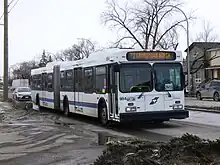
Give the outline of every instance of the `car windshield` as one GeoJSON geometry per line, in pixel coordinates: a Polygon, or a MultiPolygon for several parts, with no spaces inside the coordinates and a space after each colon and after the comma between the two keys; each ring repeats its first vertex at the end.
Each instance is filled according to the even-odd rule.
{"type": "Polygon", "coordinates": [[[120,70],[120,91],[125,93],[128,92],[149,92],[153,90],[152,68],[150,64],[122,64],[120,70]]]}
{"type": "Polygon", "coordinates": [[[30,92],[31,91],[30,88],[18,88],[18,92],[30,92]]]}
{"type": "Polygon", "coordinates": [[[183,86],[182,75],[182,67],[180,63],[157,63],[152,67],[154,67],[155,75],[155,90],[158,91],[178,91],[183,90],[183,86]]]}

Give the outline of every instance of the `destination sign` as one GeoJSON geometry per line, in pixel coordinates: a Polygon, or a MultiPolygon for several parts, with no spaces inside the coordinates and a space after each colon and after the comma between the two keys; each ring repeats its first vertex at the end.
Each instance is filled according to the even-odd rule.
{"type": "Polygon", "coordinates": [[[127,60],[130,61],[158,61],[169,60],[169,61],[177,59],[176,58],[176,54],[175,52],[161,51],[135,51],[133,52],[128,52],[127,55],[127,60]]]}

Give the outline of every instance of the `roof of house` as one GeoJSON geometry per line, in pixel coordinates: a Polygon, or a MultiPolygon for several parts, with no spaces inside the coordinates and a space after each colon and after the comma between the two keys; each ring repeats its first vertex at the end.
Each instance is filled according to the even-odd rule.
{"type": "MultiPolygon", "coordinates": [[[[192,50],[195,46],[200,48],[204,48],[202,49],[206,50],[214,48],[220,48],[220,42],[194,42],[189,46],[189,50],[192,50]]],[[[183,52],[187,52],[187,48],[186,50],[183,52]]]]}

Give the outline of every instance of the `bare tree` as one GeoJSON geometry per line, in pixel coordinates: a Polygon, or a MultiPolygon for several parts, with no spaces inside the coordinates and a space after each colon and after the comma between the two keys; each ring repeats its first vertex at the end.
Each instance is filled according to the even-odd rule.
{"type": "Polygon", "coordinates": [[[214,30],[214,29],[209,21],[205,21],[204,19],[203,23],[203,27],[202,31],[197,34],[195,41],[206,42],[213,42],[217,40],[218,38],[217,32],[216,34],[214,30]]]}
{"type": "MultiPolygon", "coordinates": [[[[204,20],[203,23],[203,27],[202,31],[198,33],[194,41],[201,42],[214,42],[218,39],[218,35],[215,32],[213,27],[212,27],[210,22],[204,20]]],[[[208,66],[210,61],[217,59],[215,58],[220,58],[220,57],[217,53],[212,57],[211,58],[207,58],[207,52],[203,52],[205,53],[201,56],[196,57],[192,62],[190,67],[191,73],[192,74],[194,74],[199,71],[199,70],[208,66]]]]}
{"type": "Polygon", "coordinates": [[[69,48],[66,49],[60,52],[57,52],[54,56],[54,60],[57,61],[70,61],[77,60],[81,59],[86,58],[90,55],[89,54],[98,50],[96,47],[96,43],[95,42],[90,40],[91,39],[79,38],[77,44],[75,44],[69,48]]]}
{"type": "Polygon", "coordinates": [[[96,44],[90,40],[88,39],[80,38],[78,42],[78,44],[73,45],[73,50],[74,48],[76,52],[77,53],[75,54],[79,56],[75,56],[80,59],[87,58],[89,57],[87,56],[91,55],[89,54],[96,51],[96,44]]]}
{"type": "Polygon", "coordinates": [[[214,55],[211,57],[212,56],[208,56],[207,52],[204,53],[204,55],[198,57],[193,60],[190,66],[190,72],[191,70],[190,74],[194,74],[200,70],[200,69],[205,68],[209,65],[209,62],[218,58],[220,58],[220,57],[217,52],[217,50],[216,50],[214,55]]]}
{"type": "Polygon", "coordinates": [[[61,52],[58,52],[53,55],[53,59],[56,61],[64,61],[68,60],[64,57],[63,52],[64,51],[59,51],[61,52]]]}
{"type": "Polygon", "coordinates": [[[30,79],[31,73],[31,69],[34,69],[39,67],[39,62],[32,60],[30,61],[24,62],[16,64],[12,66],[11,65],[12,74],[12,78],[14,79],[21,78],[30,79]]]}
{"type": "Polygon", "coordinates": [[[79,40],[78,38],[78,43],[73,45],[72,47],[68,48],[63,51],[58,52],[52,56],[51,55],[50,53],[46,53],[45,50],[42,55],[37,56],[37,60],[33,60],[20,63],[11,66],[12,73],[12,77],[13,79],[22,78],[30,79],[31,75],[31,69],[33,69],[46,66],[46,65],[48,62],[57,61],[67,61],[78,60],[83,58],[87,58],[90,54],[91,53],[98,50],[96,47],[96,43],[88,39],[80,38],[79,40]]]}
{"type": "MultiPolygon", "coordinates": [[[[133,41],[132,46],[137,45],[144,49],[150,48],[154,49],[158,47],[167,49],[172,47],[172,48],[176,49],[178,45],[178,35],[176,32],[177,28],[182,25],[186,20],[184,16],[184,19],[180,19],[177,17],[175,18],[173,17],[181,13],[177,8],[181,8],[181,4],[176,0],[143,0],[143,4],[139,7],[129,7],[126,4],[125,7],[122,7],[116,3],[116,0],[110,0],[107,4],[107,9],[103,12],[101,16],[103,21],[105,25],[110,25],[110,27],[116,29],[117,29],[120,33],[123,29],[124,33],[119,39],[116,43],[116,45],[120,45],[121,41],[128,40],[133,41]]],[[[188,20],[193,19],[189,15],[188,20]]]]}
{"type": "Polygon", "coordinates": [[[172,29],[166,34],[164,38],[162,38],[160,44],[159,42],[159,47],[161,47],[163,49],[171,49],[176,50],[179,44],[178,41],[178,35],[177,30],[178,29],[174,28],[172,29]]]}

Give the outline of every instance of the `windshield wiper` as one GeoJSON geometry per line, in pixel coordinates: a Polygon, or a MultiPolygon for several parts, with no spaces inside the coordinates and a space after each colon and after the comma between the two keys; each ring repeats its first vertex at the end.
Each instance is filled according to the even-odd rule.
{"type": "Polygon", "coordinates": [[[143,96],[144,92],[144,91],[138,96],[138,100],[139,99],[143,96]]]}
{"type": "Polygon", "coordinates": [[[171,97],[171,95],[169,91],[167,91],[168,93],[168,97],[171,97]]]}

